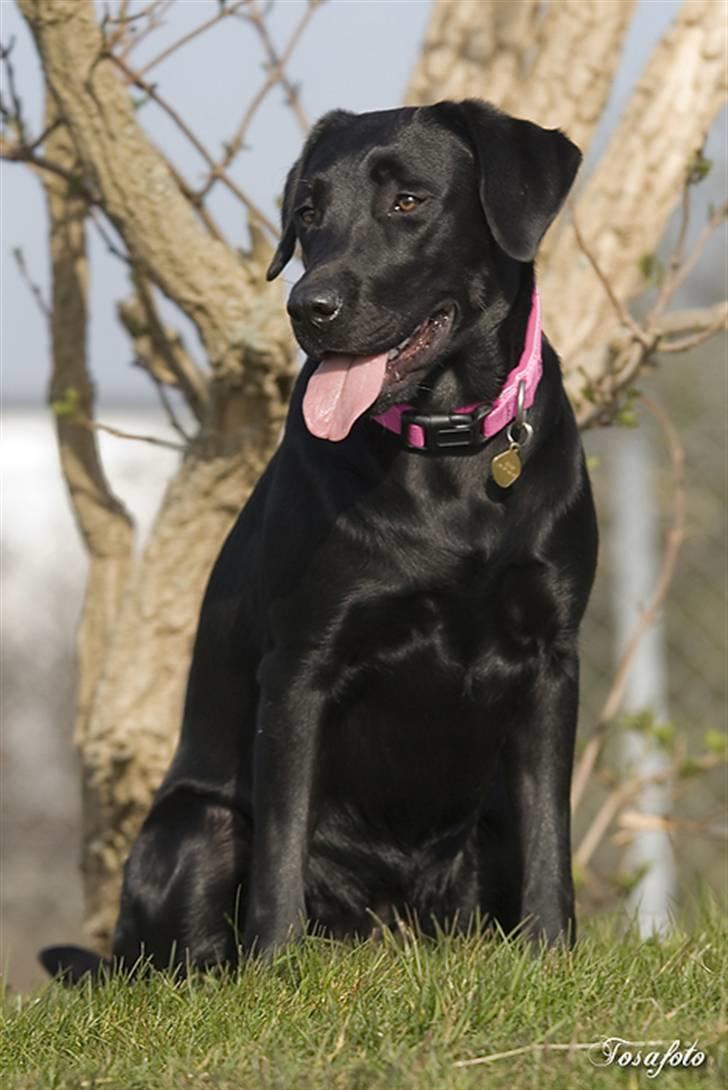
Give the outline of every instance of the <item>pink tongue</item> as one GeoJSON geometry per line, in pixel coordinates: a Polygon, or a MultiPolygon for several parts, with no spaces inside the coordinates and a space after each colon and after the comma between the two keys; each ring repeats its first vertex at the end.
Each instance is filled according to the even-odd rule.
{"type": "Polygon", "coordinates": [[[303,401],[303,415],[309,431],[318,438],[339,441],[346,437],[357,418],[371,406],[377,398],[383,383],[386,369],[387,353],[374,356],[362,356],[327,354],[308,382],[303,401]]]}

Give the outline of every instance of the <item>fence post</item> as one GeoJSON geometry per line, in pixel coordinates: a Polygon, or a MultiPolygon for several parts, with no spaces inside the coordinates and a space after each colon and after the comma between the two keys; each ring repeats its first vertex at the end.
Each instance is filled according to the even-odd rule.
{"type": "MultiPolygon", "coordinates": [[[[637,429],[623,428],[617,434],[611,465],[613,600],[617,660],[621,656],[640,615],[653,592],[661,557],[658,508],[653,447],[648,424],[643,421],[637,429]]],[[[668,931],[675,890],[675,860],[669,835],[664,829],[637,830],[623,862],[628,870],[644,872],[629,896],[627,910],[636,917],[642,937],[668,931]]],[[[648,713],[656,723],[668,720],[666,644],[662,619],[658,617],[641,641],[630,670],[623,706],[625,714],[648,713]]],[[[654,736],[638,730],[625,730],[620,736],[620,760],[623,775],[651,775],[664,769],[670,761],[654,736]]],[[[669,816],[671,805],[671,783],[645,784],[633,807],[644,814],[669,816]]]]}

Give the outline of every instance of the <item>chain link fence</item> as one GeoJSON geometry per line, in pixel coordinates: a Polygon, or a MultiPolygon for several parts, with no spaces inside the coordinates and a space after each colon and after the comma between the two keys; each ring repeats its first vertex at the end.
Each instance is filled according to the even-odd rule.
{"type": "MultiPolygon", "coordinates": [[[[686,526],[676,568],[662,611],[667,714],[677,744],[684,745],[693,758],[706,751],[706,745],[720,749],[719,732],[726,731],[726,634],[728,622],[726,543],[727,462],[726,453],[726,338],[720,337],[692,351],[689,357],[668,358],[639,385],[668,415],[678,433],[685,452],[686,526]]],[[[580,722],[581,748],[596,724],[613,681],[617,662],[615,602],[619,574],[615,569],[613,510],[615,479],[614,464],[623,431],[617,426],[584,434],[600,521],[601,545],[597,579],[582,633],[582,700],[580,722]]],[[[680,907],[689,909],[699,888],[706,885],[723,897],[728,891],[725,845],[726,765],[708,772],[678,777],[671,817],[676,821],[670,835],[677,866],[676,898],[680,907]]],[[[617,908],[621,891],[631,878],[622,872],[625,846],[619,843],[618,829],[612,824],[594,860],[593,880],[580,894],[586,908],[617,908]]],[[[674,500],[673,472],[665,441],[647,413],[642,413],[640,426],[648,431],[648,451],[653,460],[654,498],[662,544],[653,562],[656,580],[674,500]]],[[[575,821],[574,840],[576,845],[605,798],[608,787],[594,779],[575,821]]],[[[619,767],[620,717],[616,718],[604,756],[607,774],[619,767]]]]}

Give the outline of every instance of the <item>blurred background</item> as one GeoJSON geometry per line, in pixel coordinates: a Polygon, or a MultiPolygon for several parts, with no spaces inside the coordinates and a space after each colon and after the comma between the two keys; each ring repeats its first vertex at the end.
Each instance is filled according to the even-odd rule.
{"type": "MultiPolygon", "coordinates": [[[[12,253],[18,249],[31,276],[48,296],[47,219],[41,184],[19,165],[2,163],[2,475],[2,879],[2,965],[15,989],[25,988],[42,979],[34,952],[46,942],[81,940],[81,890],[78,870],[80,805],[79,775],[71,738],[74,690],[74,630],[81,606],[86,564],[59,472],[51,417],[45,403],[49,369],[47,331],[12,253]]],[[[639,665],[654,723],[670,724],[698,750],[725,728],[726,630],[726,340],[723,335],[683,356],[668,357],[638,385],[668,411],[686,450],[687,531],[669,597],[639,665]]],[[[586,432],[585,439],[600,516],[602,545],[597,583],[583,632],[582,732],[597,722],[633,612],[644,606],[661,559],[672,500],[670,457],[659,431],[648,417],[638,430],[623,425],[586,432]],[[636,520],[619,517],[628,490],[636,520]],[[644,573],[634,590],[635,565],[644,573]],[[634,465],[647,467],[636,480],[634,465]]],[[[421,46],[430,11],[430,0],[328,0],[312,21],[288,68],[310,119],[336,106],[360,111],[397,106],[421,46]]],[[[216,26],[189,51],[174,53],[159,69],[166,95],[211,148],[219,147],[262,79],[261,49],[248,27],[216,26]]],[[[98,420],[134,432],[170,436],[149,378],[132,365],[128,339],[116,320],[115,301],[126,293],[126,268],[96,232],[90,231],[92,279],[90,361],[98,395],[98,420]]],[[[665,870],[671,904],[688,905],[701,883],[726,892],[725,772],[720,769],[682,784],[677,803],[682,826],[670,832],[665,870]],[[715,824],[709,836],[689,823],[715,824]]],[[[274,219],[285,174],[300,148],[301,136],[278,86],[259,110],[233,172],[261,208],[274,219]]],[[[99,441],[112,484],[144,528],[149,526],[177,453],[104,434],[99,441]]],[[[680,5],[666,0],[642,0],[637,7],[610,102],[583,175],[602,151],[649,53],[680,5]]],[[[0,39],[16,39],[13,61],[26,114],[38,133],[42,127],[42,80],[33,41],[13,2],[0,2],[0,39]]],[[[592,862],[593,880],[578,891],[584,911],[616,911],[617,894],[635,881],[635,862],[612,835],[592,862]]],[[[728,295],[725,237],[718,234],[675,303],[682,307],[712,304],[728,295]]],[[[707,207],[724,199],[728,167],[725,113],[712,128],[705,152],[713,167],[695,193],[695,222],[704,220],[707,207]]],[[[217,8],[217,0],[176,0],[152,41],[139,47],[138,62],[150,58],[217,8]]],[[[161,112],[140,102],[139,117],[151,136],[193,179],[201,163],[161,112]]],[[[242,247],[248,242],[239,204],[219,186],[210,205],[227,237],[242,247]]],[[[273,39],[283,43],[302,13],[300,0],[271,3],[268,22],[273,39]]],[[[608,787],[595,784],[580,821],[585,825],[594,817],[608,787]]],[[[185,333],[188,350],[202,359],[196,335],[176,312],[175,322],[185,333]]],[[[634,692],[631,711],[641,712],[646,698],[634,692]]]]}

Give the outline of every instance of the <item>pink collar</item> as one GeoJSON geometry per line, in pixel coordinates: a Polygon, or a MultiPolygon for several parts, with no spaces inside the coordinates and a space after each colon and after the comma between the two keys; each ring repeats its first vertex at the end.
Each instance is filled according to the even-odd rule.
{"type": "Polygon", "coordinates": [[[508,375],[504,386],[497,398],[491,403],[474,403],[455,410],[448,414],[435,414],[419,413],[409,404],[398,404],[372,418],[390,431],[403,437],[407,448],[421,451],[446,450],[450,448],[477,448],[515,419],[519,385],[525,381],[525,410],[533,404],[542,373],[542,343],[540,301],[538,290],[534,287],[523,352],[517,365],[508,375]]]}

